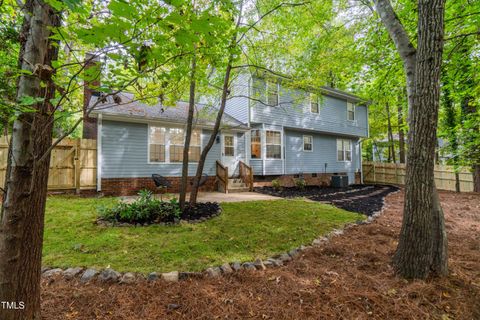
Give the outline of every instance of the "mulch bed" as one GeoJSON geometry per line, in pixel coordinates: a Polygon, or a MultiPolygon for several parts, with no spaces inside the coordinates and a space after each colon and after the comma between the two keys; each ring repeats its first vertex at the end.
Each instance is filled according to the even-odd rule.
{"type": "Polygon", "coordinates": [[[344,188],[321,187],[315,186],[309,186],[302,189],[294,187],[283,188],[279,190],[269,187],[255,188],[256,192],[287,198],[304,197],[314,201],[328,203],[345,210],[363,214],[370,216],[381,209],[383,205],[383,199],[388,194],[399,190],[397,186],[381,185],[351,185],[344,188]]]}
{"type": "Polygon", "coordinates": [[[144,319],[321,319],[480,319],[480,194],[440,192],[441,203],[444,209],[449,240],[449,260],[450,276],[443,278],[424,281],[406,281],[395,276],[390,263],[397,244],[401,223],[403,203],[403,192],[387,195],[387,206],[383,214],[370,224],[356,226],[349,229],[342,235],[334,237],[323,245],[303,251],[300,256],[284,266],[260,272],[243,271],[217,278],[191,279],[174,283],[167,283],[162,281],[137,283],[130,285],[91,283],[86,285],[60,278],[42,280],[42,297],[43,319],[53,320],[76,319],[116,319],[121,320],[144,319]]]}

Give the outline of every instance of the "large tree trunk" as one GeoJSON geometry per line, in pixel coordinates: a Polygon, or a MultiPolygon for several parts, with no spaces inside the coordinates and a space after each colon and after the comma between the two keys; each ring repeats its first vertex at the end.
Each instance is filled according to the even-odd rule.
{"type": "Polygon", "coordinates": [[[194,112],[195,106],[195,99],[196,81],[195,77],[196,65],[196,57],[194,52],[192,59],[190,82],[189,102],[186,132],[185,136],[185,140],[183,153],[182,174],[180,190],[179,203],[181,209],[184,210],[186,198],[188,179],[189,152],[193,123],[194,112]]]}
{"type": "Polygon", "coordinates": [[[0,320],[24,319],[40,319],[40,288],[41,266],[44,220],[49,164],[49,157],[39,163],[35,162],[48,150],[52,142],[52,127],[51,114],[53,108],[49,101],[54,95],[54,87],[51,81],[51,61],[55,59],[58,53],[57,49],[48,38],[51,32],[51,27],[60,26],[60,18],[50,6],[39,0],[28,0],[24,8],[25,12],[22,36],[21,67],[32,72],[33,76],[23,75],[19,79],[17,96],[18,100],[25,96],[45,98],[45,101],[32,106],[36,111],[21,114],[14,122],[12,135],[8,174],[0,224],[0,301],[16,302],[18,307],[20,302],[24,302],[24,309],[14,310],[0,308],[0,320]],[[41,80],[46,83],[46,87],[41,86],[41,80]]]}
{"type": "Polygon", "coordinates": [[[388,0],[375,0],[376,8],[379,13],[403,60],[406,72],[409,101],[409,127],[408,140],[409,150],[407,158],[405,193],[404,214],[399,243],[393,261],[397,274],[406,278],[425,278],[432,273],[436,275],[444,275],[448,272],[447,263],[447,240],[444,225],[443,212],[439,203],[434,181],[434,168],[437,124],[440,93],[440,69],[442,61],[443,41],[444,0],[432,0],[418,1],[418,50],[414,49],[405,30],[392,8],[388,0]]]}
{"type": "Polygon", "coordinates": [[[393,163],[396,163],[395,144],[393,136],[391,121],[391,116],[389,103],[388,102],[386,103],[387,119],[388,141],[389,141],[389,162],[393,161],[393,163]]]}
{"type": "Polygon", "coordinates": [[[398,126],[399,146],[399,159],[400,163],[405,163],[406,158],[405,147],[405,135],[403,127],[404,126],[403,113],[403,109],[401,104],[399,104],[397,108],[398,120],[398,126]]]}
{"type": "Polygon", "coordinates": [[[473,166],[473,176],[474,192],[480,192],[480,164],[478,164],[473,166]]]}

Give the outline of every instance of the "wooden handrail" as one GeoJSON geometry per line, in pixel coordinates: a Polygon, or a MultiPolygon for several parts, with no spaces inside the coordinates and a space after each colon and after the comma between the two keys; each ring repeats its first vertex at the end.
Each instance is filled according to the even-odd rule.
{"type": "Polygon", "coordinates": [[[249,187],[249,191],[253,191],[253,169],[242,161],[239,161],[239,169],[240,177],[245,184],[249,187]]]}
{"type": "Polygon", "coordinates": [[[216,163],[216,176],[218,181],[223,187],[223,191],[226,193],[228,193],[228,167],[225,167],[221,162],[217,160],[216,163]]]}

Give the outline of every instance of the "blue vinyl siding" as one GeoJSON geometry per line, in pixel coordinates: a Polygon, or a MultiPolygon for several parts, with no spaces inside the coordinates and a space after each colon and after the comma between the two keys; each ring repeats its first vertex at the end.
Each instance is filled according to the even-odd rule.
{"type": "MultiPolygon", "coordinates": [[[[181,163],[166,164],[156,163],[148,164],[148,125],[143,123],[134,123],[104,120],[102,123],[102,178],[148,177],[155,173],[165,176],[181,176],[181,163]]],[[[220,144],[215,143],[209,153],[206,160],[204,172],[210,176],[215,174],[215,161],[220,158],[220,144]]],[[[202,130],[202,144],[206,145],[210,136],[210,131],[202,130]]],[[[196,163],[189,164],[189,175],[194,176],[197,167],[196,163]]]]}
{"type": "Polygon", "coordinates": [[[349,183],[354,183],[354,174],[359,168],[359,150],[358,139],[351,139],[352,143],[352,161],[348,162],[343,162],[337,161],[337,157],[336,142],[339,137],[315,133],[286,130],[285,133],[286,174],[311,173],[325,173],[325,163],[327,163],[326,173],[337,173],[346,172],[349,176],[349,183]],[[303,151],[303,134],[313,136],[313,152],[307,152],[303,151]]]}
{"type": "Polygon", "coordinates": [[[249,122],[249,109],[248,111],[250,100],[248,97],[250,96],[250,90],[249,86],[250,82],[250,76],[245,73],[241,73],[233,82],[231,88],[232,93],[227,102],[225,108],[225,112],[239,121],[245,124],[249,122]]]}
{"type": "MultiPolygon", "coordinates": [[[[337,134],[363,137],[367,136],[368,131],[367,116],[367,108],[364,106],[356,106],[356,117],[355,121],[347,121],[347,100],[326,95],[322,95],[319,102],[320,106],[320,114],[310,113],[310,97],[308,93],[302,90],[285,87],[280,86],[280,105],[275,107],[267,106],[259,102],[252,101],[250,109],[250,121],[253,123],[262,123],[287,127],[292,128],[305,129],[337,134]]],[[[255,84],[264,80],[256,80],[255,84]]]]}

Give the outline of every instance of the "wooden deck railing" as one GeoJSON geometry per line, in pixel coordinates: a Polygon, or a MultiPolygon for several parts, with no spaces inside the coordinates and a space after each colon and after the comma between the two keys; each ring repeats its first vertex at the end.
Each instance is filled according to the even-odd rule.
{"type": "Polygon", "coordinates": [[[217,160],[216,163],[216,175],[217,181],[219,184],[219,191],[223,191],[224,193],[228,193],[228,167],[223,166],[221,162],[217,160]]]}
{"type": "Polygon", "coordinates": [[[248,187],[251,192],[253,191],[253,169],[242,161],[239,161],[239,171],[240,177],[242,180],[248,187]]]}

